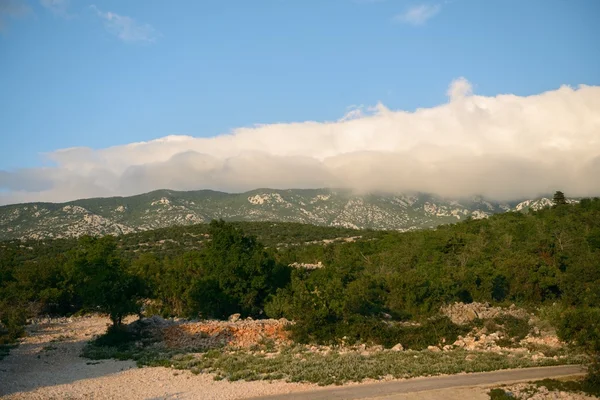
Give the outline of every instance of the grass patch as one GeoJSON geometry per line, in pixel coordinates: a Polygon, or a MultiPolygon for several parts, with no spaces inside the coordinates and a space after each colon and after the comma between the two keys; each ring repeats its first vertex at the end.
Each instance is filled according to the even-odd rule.
{"type": "Polygon", "coordinates": [[[257,353],[246,350],[225,349],[194,352],[190,351],[186,352],[166,349],[154,346],[143,348],[137,348],[133,345],[126,349],[114,347],[100,347],[91,342],[84,350],[83,356],[94,359],[115,358],[121,360],[130,359],[136,361],[138,366],[161,366],[190,371],[195,374],[204,373],[212,373],[215,380],[227,379],[231,381],[284,380],[291,382],[309,382],[321,385],[342,384],[348,382],[358,382],[368,379],[381,379],[387,376],[401,378],[467,372],[479,372],[503,369],[576,363],[580,363],[584,360],[579,356],[570,356],[561,360],[543,359],[535,361],[525,354],[510,355],[506,353],[469,352],[462,350],[435,353],[428,351],[407,351],[403,352],[381,351],[366,355],[356,351],[320,353],[308,351],[308,347],[297,345],[285,348],[273,353],[257,353]]]}

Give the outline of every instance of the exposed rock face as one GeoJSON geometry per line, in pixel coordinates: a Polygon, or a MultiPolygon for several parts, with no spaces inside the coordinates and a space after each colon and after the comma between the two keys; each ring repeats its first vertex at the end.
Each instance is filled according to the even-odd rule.
{"type": "MultiPolygon", "coordinates": [[[[443,198],[426,194],[357,194],[347,190],[322,189],[290,190],[258,189],[246,193],[232,194],[207,190],[185,192],[162,190],[135,196],[79,200],[63,204],[47,203],[34,203],[0,206],[0,240],[13,239],[37,239],[78,237],[84,235],[117,235],[179,225],[187,225],[209,222],[214,219],[222,219],[230,221],[270,221],[295,222],[326,226],[381,229],[408,231],[457,222],[469,218],[485,218],[490,215],[516,209],[517,202],[504,204],[490,202],[478,197],[460,200],[443,198]]],[[[519,204],[520,211],[549,205],[545,200],[534,203],[530,201],[519,204]]]]}
{"type": "Polygon", "coordinates": [[[224,321],[214,321],[186,322],[166,327],[162,329],[163,340],[167,347],[174,348],[206,349],[227,346],[247,348],[262,342],[271,340],[276,344],[282,344],[289,343],[288,333],[285,328],[291,323],[284,319],[276,320],[270,319],[268,320],[238,320],[234,322],[224,321]]]}
{"type": "Polygon", "coordinates": [[[508,315],[518,318],[528,318],[531,316],[525,311],[512,306],[509,309],[497,307],[492,307],[488,304],[480,303],[471,303],[467,304],[459,302],[444,306],[440,310],[442,314],[450,318],[453,323],[461,325],[474,321],[476,319],[491,319],[497,317],[508,315]]]}
{"type": "Polygon", "coordinates": [[[311,270],[323,268],[324,265],[323,265],[321,261],[316,262],[318,263],[301,263],[295,262],[289,265],[290,267],[295,268],[302,268],[311,270]]]}
{"type": "Polygon", "coordinates": [[[499,339],[503,338],[503,334],[500,332],[496,332],[489,334],[482,333],[482,330],[475,330],[465,337],[460,336],[452,345],[470,351],[490,351],[497,352],[503,349],[496,344],[499,339]]]}

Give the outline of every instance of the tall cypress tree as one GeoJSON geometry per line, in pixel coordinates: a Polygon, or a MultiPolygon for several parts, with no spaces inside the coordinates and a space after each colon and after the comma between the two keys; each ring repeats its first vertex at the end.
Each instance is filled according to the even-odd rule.
{"type": "Polygon", "coordinates": [[[555,206],[566,204],[567,204],[566,199],[564,193],[560,191],[556,191],[554,195],[553,200],[555,206]]]}

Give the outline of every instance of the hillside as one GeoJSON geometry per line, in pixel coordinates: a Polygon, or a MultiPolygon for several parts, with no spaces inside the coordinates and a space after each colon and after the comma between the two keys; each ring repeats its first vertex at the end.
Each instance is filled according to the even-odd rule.
{"type": "Polygon", "coordinates": [[[359,195],[347,190],[320,189],[292,190],[257,189],[249,192],[233,194],[207,190],[185,192],[166,190],[161,190],[129,197],[95,198],[62,203],[34,203],[0,206],[0,240],[19,239],[70,238],[86,235],[125,234],[178,225],[189,225],[209,222],[214,219],[223,219],[227,221],[269,221],[292,222],[325,226],[361,229],[367,228],[405,231],[451,223],[469,218],[480,219],[496,213],[514,210],[538,209],[551,203],[549,199],[528,200],[520,203],[493,203],[477,197],[466,200],[445,199],[426,194],[408,195],[375,194],[359,195]]]}

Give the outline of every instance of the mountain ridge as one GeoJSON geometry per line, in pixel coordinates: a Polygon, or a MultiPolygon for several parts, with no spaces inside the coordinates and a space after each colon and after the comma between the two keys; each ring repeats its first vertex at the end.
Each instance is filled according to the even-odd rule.
{"type": "Polygon", "coordinates": [[[61,203],[38,202],[0,206],[0,240],[17,239],[38,239],[78,237],[84,235],[124,234],[177,225],[189,225],[221,218],[232,221],[252,221],[297,222],[325,226],[335,226],[362,229],[386,229],[402,231],[434,227],[441,224],[457,222],[470,217],[478,219],[501,212],[543,208],[553,203],[548,197],[510,202],[496,202],[477,196],[465,199],[449,199],[425,193],[407,194],[371,193],[358,194],[349,189],[277,189],[261,188],[241,193],[229,193],[206,189],[190,191],[179,191],[163,189],[132,196],[122,196],[82,199],[61,203]]]}

